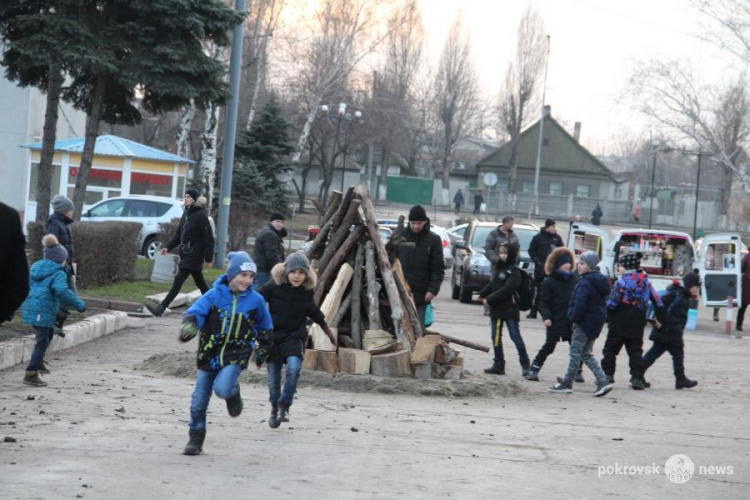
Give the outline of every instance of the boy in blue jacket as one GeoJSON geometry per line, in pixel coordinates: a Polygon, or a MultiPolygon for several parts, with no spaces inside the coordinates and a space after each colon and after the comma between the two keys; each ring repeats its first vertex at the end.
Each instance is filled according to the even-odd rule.
{"type": "Polygon", "coordinates": [[[574,378],[582,360],[593,373],[596,379],[597,390],[592,395],[600,397],[610,392],[612,388],[593,353],[593,346],[601,331],[606,319],[606,302],[611,290],[609,282],[597,269],[599,258],[595,252],[587,251],[580,255],[577,265],[578,271],[581,277],[571,296],[568,311],[568,319],[572,323],[573,329],[569,354],[570,359],[566,374],[562,377],[558,377],[558,383],[547,389],[553,393],[569,394],[573,392],[572,386],[574,378]]]}
{"type": "Polygon", "coordinates": [[[44,356],[54,334],[54,326],[61,301],[76,308],[80,312],[85,311],[85,304],[68,286],[68,274],[65,268],[68,252],[58,241],[54,235],[48,234],[43,237],[43,246],[44,260],[38,261],[31,266],[30,273],[30,291],[28,297],[21,306],[23,323],[33,326],[35,333],[35,345],[23,379],[23,384],[42,387],[48,385],[40,378],[39,373],[49,373],[44,362],[44,356]]]}
{"type": "Polygon", "coordinates": [[[251,286],[258,268],[246,252],[233,252],[228,255],[227,273],[219,277],[212,288],[201,297],[184,313],[179,336],[180,341],[187,342],[200,333],[197,357],[198,372],[190,406],[189,441],[184,450],[184,455],[197,455],[201,453],[206,433],[206,413],[212,392],[225,401],[229,415],[234,418],[241,414],[243,407],[238,380],[241,371],[247,367],[257,336],[270,335],[273,329],[271,318],[263,299],[251,286]]]}

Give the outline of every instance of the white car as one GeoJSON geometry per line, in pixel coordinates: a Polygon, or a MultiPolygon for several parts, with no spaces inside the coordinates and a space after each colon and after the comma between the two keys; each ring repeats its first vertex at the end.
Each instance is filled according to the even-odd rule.
{"type": "Polygon", "coordinates": [[[130,196],[110,198],[97,203],[84,212],[81,218],[82,221],[102,222],[107,221],[136,222],[141,223],[142,227],[138,242],[138,248],[143,255],[153,260],[161,247],[161,242],[157,239],[160,231],[159,223],[169,223],[173,218],[182,218],[183,210],[181,201],[172,198],[142,195],[130,195],[130,196]]]}

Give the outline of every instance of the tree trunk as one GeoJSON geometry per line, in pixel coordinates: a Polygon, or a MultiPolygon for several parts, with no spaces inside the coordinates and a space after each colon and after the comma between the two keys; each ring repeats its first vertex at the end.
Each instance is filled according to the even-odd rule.
{"type": "Polygon", "coordinates": [[[106,93],[107,82],[106,76],[102,75],[97,78],[94,90],[91,109],[87,118],[84,145],[80,163],[77,175],[73,201],[74,205],[74,219],[79,221],[85,200],[88,177],[92,164],[95,148],[96,141],[99,131],[99,127],[103,110],[103,103],[106,93]]]}
{"type": "MultiPolygon", "coordinates": [[[[317,112],[317,107],[313,107],[309,112],[304,125],[299,139],[292,155],[291,161],[295,163],[299,163],[301,158],[302,152],[309,136],[313,121],[317,112]]],[[[317,95],[309,102],[317,103],[321,100],[317,95]]]]}
{"type": "Polygon", "coordinates": [[[450,191],[450,166],[451,148],[452,150],[451,144],[452,128],[450,123],[445,123],[445,136],[444,138],[445,142],[443,155],[442,168],[443,168],[442,177],[443,190],[447,190],[450,191]]]}
{"type": "Polygon", "coordinates": [[[387,196],[387,176],[388,172],[389,158],[390,154],[387,147],[383,146],[381,158],[381,168],[380,177],[379,190],[377,198],[381,200],[385,200],[387,196]]]}
{"type": "Polygon", "coordinates": [[[190,105],[183,108],[183,113],[180,121],[178,133],[176,139],[177,155],[186,158],[190,158],[189,142],[192,123],[196,110],[194,100],[190,99],[190,105]]]}
{"type": "Polygon", "coordinates": [[[203,131],[201,138],[202,147],[199,174],[199,179],[203,187],[204,196],[208,199],[208,207],[212,207],[213,191],[217,161],[217,152],[218,146],[217,142],[219,121],[219,107],[213,103],[209,103],[206,114],[203,131]]]}
{"type": "Polygon", "coordinates": [[[60,64],[56,62],[51,62],[49,68],[49,76],[45,117],[43,132],[41,156],[38,171],[36,222],[43,222],[48,217],[51,195],[51,187],[52,165],[54,154],[54,144],[56,140],[56,127],[58,119],[58,112],[63,76],[60,64]]]}

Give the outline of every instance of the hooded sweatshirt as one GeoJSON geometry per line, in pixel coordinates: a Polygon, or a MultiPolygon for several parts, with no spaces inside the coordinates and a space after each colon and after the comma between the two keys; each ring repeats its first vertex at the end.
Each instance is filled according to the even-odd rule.
{"type": "Polygon", "coordinates": [[[68,274],[62,265],[50,260],[39,260],[30,267],[30,291],[28,297],[21,306],[23,322],[28,325],[46,327],[53,327],[61,300],[74,307],[80,312],[85,311],[85,304],[67,285],[68,274]]]}

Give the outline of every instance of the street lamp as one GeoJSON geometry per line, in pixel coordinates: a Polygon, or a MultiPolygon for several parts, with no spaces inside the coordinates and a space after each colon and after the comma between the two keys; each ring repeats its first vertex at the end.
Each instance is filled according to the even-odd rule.
{"type": "Polygon", "coordinates": [[[683,149],[683,154],[688,155],[697,156],[698,159],[697,164],[697,172],[695,194],[695,203],[693,227],[693,238],[696,239],[697,235],[697,216],[699,207],[698,196],[699,198],[700,180],[700,176],[702,160],[703,156],[713,156],[711,152],[706,152],[700,144],[698,150],[687,150],[683,149]]]}
{"type": "Polygon", "coordinates": [[[665,147],[660,149],[661,141],[657,140],[653,140],[651,144],[653,148],[652,174],[651,179],[650,199],[649,220],[649,229],[652,229],[653,210],[655,182],[655,177],[657,154],[659,152],[667,152],[674,151],[671,141],[667,141],[665,147]]]}
{"type": "Polygon", "coordinates": [[[344,193],[344,182],[346,167],[346,159],[348,148],[348,139],[349,131],[353,121],[361,119],[362,113],[359,109],[353,115],[346,112],[347,104],[342,102],[339,105],[336,115],[329,114],[329,105],[321,105],[321,111],[325,112],[327,118],[332,125],[336,119],[336,131],[334,141],[334,159],[336,158],[340,149],[343,154],[343,160],[341,176],[341,192],[344,193]],[[343,148],[340,148],[339,135],[342,121],[345,121],[345,144],[343,148]]]}

